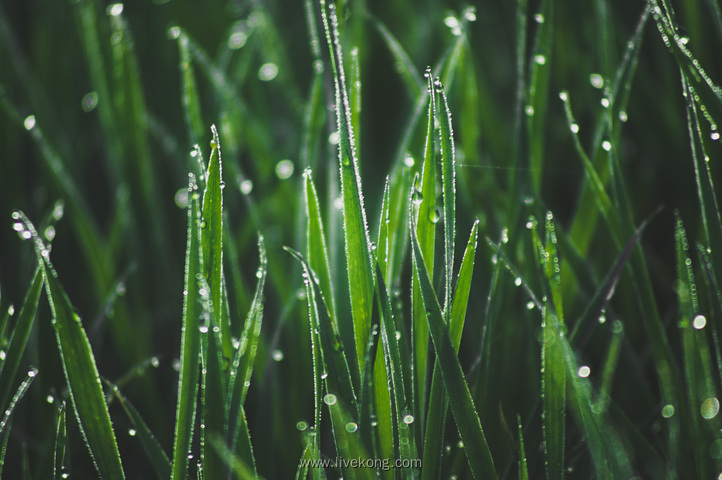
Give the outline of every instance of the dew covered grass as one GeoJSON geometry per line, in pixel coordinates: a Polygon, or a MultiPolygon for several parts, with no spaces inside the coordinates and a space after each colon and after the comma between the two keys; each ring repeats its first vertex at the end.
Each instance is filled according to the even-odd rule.
{"type": "Polygon", "coordinates": [[[717,197],[720,160],[722,14],[717,1],[574,2],[567,0],[440,2],[329,0],[193,3],[182,0],[104,4],[91,0],[0,5],[0,384],[0,478],[145,478],[180,479],[263,478],[548,478],[722,478],[722,287],[722,225],[717,197]]]}

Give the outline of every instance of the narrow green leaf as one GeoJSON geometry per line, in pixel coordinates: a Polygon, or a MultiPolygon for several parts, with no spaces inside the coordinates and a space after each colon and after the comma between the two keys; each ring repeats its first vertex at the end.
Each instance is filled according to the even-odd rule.
{"type": "Polygon", "coordinates": [[[332,287],[331,274],[325,233],[318,198],[311,171],[307,170],[305,173],[305,191],[307,222],[307,245],[308,249],[307,256],[310,267],[318,274],[320,283],[319,287],[323,296],[326,300],[331,318],[335,318],[335,310],[334,293],[332,287]]]}
{"type": "Polygon", "coordinates": [[[216,450],[218,454],[223,460],[226,466],[228,466],[235,475],[235,478],[242,480],[263,480],[263,477],[260,476],[241,459],[230,450],[223,441],[222,437],[216,435],[209,438],[210,443],[216,450]]]}
{"type": "MultiPolygon", "coordinates": [[[[199,96],[192,64],[192,59],[188,43],[188,37],[181,34],[178,38],[178,44],[180,55],[179,68],[182,79],[182,102],[184,117],[188,131],[188,136],[191,145],[200,144],[203,137],[203,123],[199,96]]],[[[197,174],[202,174],[202,171],[198,171],[197,174]]]]}
{"type": "MultiPolygon", "coordinates": [[[[159,479],[164,480],[170,478],[171,472],[171,465],[168,457],[160,444],[149,428],[140,414],[137,410],[121,392],[117,385],[113,384],[106,380],[104,381],[120,404],[131,422],[132,427],[141,443],[159,479]]],[[[56,477],[58,471],[57,469],[58,463],[56,455],[56,477]]],[[[61,417],[64,418],[64,410],[61,417]]]]}
{"type": "Polygon", "coordinates": [[[517,416],[518,427],[519,447],[519,460],[518,464],[519,474],[519,480],[529,480],[529,475],[528,470],[527,459],[524,444],[523,433],[521,421],[521,417],[517,416]]]}
{"type": "Polygon", "coordinates": [[[474,404],[460,364],[450,337],[448,328],[444,322],[440,306],[432,285],[416,233],[416,227],[413,223],[410,227],[412,234],[412,252],[417,265],[416,274],[418,278],[427,315],[429,329],[441,370],[444,382],[458,430],[465,447],[467,460],[475,478],[494,479],[498,478],[494,465],[492,456],[484,435],[479,417],[474,404]]]}
{"type": "Polygon", "coordinates": [[[200,216],[200,198],[194,174],[189,174],[188,203],[188,228],[184,290],[183,321],[180,361],[180,369],[172,467],[172,480],[185,480],[187,473],[195,420],[199,375],[201,341],[199,329],[202,312],[201,298],[197,284],[198,278],[202,275],[203,263],[201,247],[200,216]]]}
{"type": "Polygon", "coordinates": [[[410,57],[403,47],[385,25],[378,19],[371,15],[368,16],[371,23],[377,30],[381,36],[390,52],[396,60],[396,65],[400,66],[400,74],[412,99],[419,98],[424,92],[425,83],[410,57]]]}
{"type": "Polygon", "coordinates": [[[339,39],[338,22],[333,2],[329,5],[327,16],[325,0],[319,0],[322,12],[322,18],[329,50],[335,89],[337,130],[339,137],[339,163],[342,195],[343,199],[343,218],[349,290],[359,372],[363,372],[366,344],[370,329],[373,306],[374,282],[370,251],[370,242],[361,188],[361,181],[357,156],[345,76],[342,59],[342,52],[339,39]]]}
{"type": "Polygon", "coordinates": [[[67,443],[66,418],[66,405],[64,401],[60,406],[58,412],[58,418],[54,451],[54,459],[53,463],[54,467],[54,479],[59,480],[67,477],[66,467],[65,469],[67,451],[66,447],[67,443]]]}
{"type": "Polygon", "coordinates": [[[36,313],[43,284],[43,276],[42,269],[38,268],[29,287],[25,300],[19,314],[15,327],[11,336],[5,357],[0,366],[0,411],[3,411],[10,397],[11,391],[22,357],[28,341],[36,313]]]}
{"type": "MultiPolygon", "coordinates": [[[[226,397],[223,366],[220,332],[220,327],[211,320],[203,328],[201,343],[202,374],[201,393],[201,420],[203,427],[201,431],[201,457],[203,476],[207,478],[221,478],[224,470],[224,464],[217,451],[208,444],[208,438],[213,435],[222,435],[227,427],[225,412],[226,397]]],[[[208,310],[206,314],[209,320],[214,318],[213,303],[207,300],[208,310]]],[[[206,283],[202,282],[202,289],[209,287],[206,283]]]]}
{"type": "MultiPolygon", "coordinates": [[[[452,294],[452,288],[454,265],[454,254],[456,230],[456,169],[454,139],[451,114],[443,86],[438,85],[437,92],[441,99],[439,108],[441,117],[439,121],[440,129],[440,155],[442,179],[443,212],[444,230],[445,259],[445,279],[444,304],[445,322],[449,322],[451,314],[450,309],[452,294]]],[[[436,211],[432,219],[436,218],[436,211]]]]}
{"type": "Polygon", "coordinates": [[[0,437],[2,437],[10,426],[13,414],[18,403],[23,397],[27,391],[30,385],[38,374],[38,370],[33,367],[31,367],[22,383],[20,385],[13,396],[7,408],[2,412],[2,416],[0,416],[0,437]]]}

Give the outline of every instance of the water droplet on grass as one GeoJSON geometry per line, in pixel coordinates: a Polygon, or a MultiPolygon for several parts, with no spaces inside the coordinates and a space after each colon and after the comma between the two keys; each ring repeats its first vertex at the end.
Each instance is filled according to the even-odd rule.
{"type": "Polygon", "coordinates": [[[330,134],[328,138],[328,142],[332,145],[338,145],[339,143],[340,138],[338,132],[334,132],[330,134]]]}
{"type": "Polygon", "coordinates": [[[715,397],[712,397],[705,399],[701,406],[700,413],[704,419],[709,420],[715,417],[719,412],[720,408],[720,404],[719,400],[715,397]]]}
{"type": "Polygon", "coordinates": [[[527,105],[525,108],[525,114],[530,117],[534,115],[534,107],[531,105],[527,105]]]}
{"type": "Polygon", "coordinates": [[[522,285],[522,281],[521,277],[516,277],[514,281],[515,286],[517,286],[518,287],[522,285]]]}
{"type": "Polygon", "coordinates": [[[604,80],[602,76],[600,74],[596,73],[592,73],[590,76],[590,84],[595,88],[599,89],[603,88],[604,84],[604,80]]]}
{"type": "Polygon", "coordinates": [[[10,316],[14,315],[15,311],[15,309],[14,305],[11,304],[8,308],[8,310],[7,311],[9,316],[10,316]]]}
{"type": "Polygon", "coordinates": [[[575,134],[579,132],[580,128],[578,124],[576,123],[571,123],[570,126],[570,130],[575,134]]]}
{"type": "Polygon", "coordinates": [[[251,193],[253,189],[253,183],[250,179],[246,179],[239,182],[239,188],[242,194],[247,195],[251,193]]]}
{"type": "Polygon", "coordinates": [[[602,148],[606,151],[608,152],[611,151],[612,145],[610,141],[606,140],[602,142],[602,148]]]}
{"type": "Polygon", "coordinates": [[[107,7],[107,14],[110,16],[118,16],[123,13],[124,5],[121,3],[115,3],[117,4],[112,4],[107,7]]]}
{"type": "Polygon", "coordinates": [[[534,58],[534,62],[539,65],[543,65],[546,63],[546,59],[544,55],[535,55],[534,58]]]}
{"type": "Polygon", "coordinates": [[[54,238],[56,233],[55,228],[51,225],[45,228],[44,234],[45,238],[49,241],[52,241],[54,238]]]}
{"type": "Polygon", "coordinates": [[[580,378],[586,378],[590,375],[591,371],[590,367],[589,367],[585,365],[579,368],[577,374],[580,378]]]}
{"type": "Polygon", "coordinates": [[[207,325],[201,325],[199,328],[199,332],[204,334],[207,333],[208,333],[209,329],[207,325]]]}
{"type": "Polygon", "coordinates": [[[330,406],[334,405],[337,401],[337,397],[334,394],[331,393],[327,394],[323,397],[324,404],[325,403],[330,406]]]}
{"type": "Polygon", "coordinates": [[[404,164],[408,167],[410,168],[414,166],[415,162],[414,158],[409,154],[407,153],[404,159],[404,164]]]}
{"type": "Polygon", "coordinates": [[[308,426],[308,422],[302,420],[297,422],[296,427],[299,431],[303,431],[307,430],[308,426]]]}
{"type": "Polygon", "coordinates": [[[81,107],[84,112],[88,113],[95,109],[98,103],[98,93],[93,91],[88,93],[84,95],[81,101],[81,107]]]}
{"type": "Polygon", "coordinates": [[[674,415],[675,411],[674,405],[668,404],[662,408],[662,412],[661,413],[664,418],[670,418],[674,415]]]}
{"type": "Polygon", "coordinates": [[[706,317],[703,315],[698,315],[694,318],[693,323],[693,327],[698,330],[702,329],[706,326],[707,320],[706,322],[706,317]]]}
{"type": "Polygon", "coordinates": [[[36,120],[34,115],[30,115],[25,118],[23,125],[24,123],[24,128],[29,131],[33,129],[34,128],[36,124],[36,120]]]}
{"type": "Polygon", "coordinates": [[[539,13],[538,13],[534,15],[534,21],[539,24],[545,23],[544,22],[545,20],[543,14],[539,13]]]}
{"type": "Polygon", "coordinates": [[[600,101],[601,104],[604,108],[608,108],[610,104],[610,102],[608,98],[607,97],[603,97],[600,101]]]}
{"type": "Polygon", "coordinates": [[[358,429],[358,425],[354,422],[348,422],[345,427],[347,432],[352,433],[356,432],[358,429]]]}
{"type": "Polygon", "coordinates": [[[275,172],[278,178],[283,180],[287,179],[291,177],[294,171],[294,164],[291,160],[285,159],[278,162],[275,168],[275,172]]]}
{"type": "Polygon", "coordinates": [[[129,436],[133,437],[136,436],[137,432],[135,429],[131,428],[128,431],[129,436]]]}
{"type": "Polygon", "coordinates": [[[414,421],[415,420],[413,416],[408,414],[403,417],[403,422],[408,425],[412,424],[414,421]]]}
{"type": "Polygon", "coordinates": [[[620,111],[618,115],[620,121],[623,122],[623,123],[628,121],[628,114],[625,112],[627,111],[620,111]]]}
{"type": "Polygon", "coordinates": [[[280,350],[277,349],[272,352],[272,357],[274,361],[278,362],[282,361],[284,357],[284,353],[280,350]]]}
{"type": "Polygon", "coordinates": [[[430,209],[428,213],[428,219],[434,224],[438,222],[440,218],[440,214],[438,210],[439,209],[433,208],[435,209],[430,209]]]}

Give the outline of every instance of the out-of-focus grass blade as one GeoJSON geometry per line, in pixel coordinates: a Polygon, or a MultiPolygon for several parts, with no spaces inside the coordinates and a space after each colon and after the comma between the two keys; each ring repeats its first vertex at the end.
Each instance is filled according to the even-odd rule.
{"type": "MultiPolygon", "coordinates": [[[[151,431],[138,411],[120,391],[119,387],[104,379],[104,381],[120,404],[131,422],[132,427],[141,443],[159,479],[166,479],[170,478],[171,472],[171,465],[168,457],[158,441],[151,431]]],[[[57,471],[58,462],[56,458],[56,473],[57,471]]],[[[61,417],[64,419],[64,410],[61,417]]]]}
{"type": "Polygon", "coordinates": [[[222,340],[222,353],[227,359],[232,357],[231,333],[229,317],[222,314],[223,264],[222,244],[223,230],[223,193],[222,166],[220,140],[216,128],[212,126],[213,139],[211,143],[212,150],[206,174],[206,184],[203,198],[201,228],[201,245],[204,270],[204,275],[210,288],[210,300],[214,313],[215,325],[220,328],[220,336],[222,340]]]}
{"type": "Polygon", "coordinates": [[[67,473],[65,468],[66,456],[67,435],[66,424],[66,405],[64,401],[60,406],[58,412],[58,418],[54,451],[54,480],[60,480],[67,477],[67,473]]]}
{"type": "MultiPolygon", "coordinates": [[[[181,34],[178,38],[178,44],[180,55],[180,60],[179,67],[182,78],[182,89],[183,93],[181,97],[185,120],[191,145],[200,144],[203,137],[203,124],[199,94],[197,87],[192,64],[192,60],[188,44],[188,37],[181,34]]],[[[197,175],[204,174],[198,170],[197,175]]]]}
{"type": "Polygon", "coordinates": [[[198,278],[202,275],[203,263],[201,247],[201,227],[200,196],[194,175],[189,173],[188,204],[188,226],[184,291],[183,321],[180,361],[180,368],[172,469],[171,480],[186,480],[195,419],[199,378],[199,372],[201,341],[199,328],[202,315],[202,305],[198,285],[198,278]]]}
{"type": "Polygon", "coordinates": [[[615,319],[611,329],[612,335],[603,369],[601,385],[596,405],[592,408],[601,413],[606,412],[609,406],[613,379],[619,362],[619,358],[621,350],[621,345],[623,337],[623,324],[618,320],[615,319]]]}
{"type": "Polygon", "coordinates": [[[247,465],[251,465],[255,471],[255,464],[245,414],[243,407],[250,383],[253,366],[255,362],[263,316],[263,295],[267,272],[267,258],[263,236],[259,234],[258,240],[259,258],[259,266],[256,273],[257,281],[256,289],[246,320],[238,347],[235,354],[231,368],[225,407],[225,416],[227,427],[227,442],[231,451],[240,456],[247,465]]]}
{"type": "MultiPolygon", "coordinates": [[[[419,472],[411,468],[412,461],[418,457],[413,425],[414,421],[413,411],[406,395],[406,387],[404,383],[401,358],[391,304],[386,286],[384,285],[382,272],[377,264],[376,270],[379,308],[381,315],[381,337],[383,348],[385,366],[388,377],[386,384],[390,386],[394,400],[396,416],[396,429],[399,437],[398,446],[400,460],[405,467],[403,476],[414,478],[419,472]]],[[[377,387],[383,389],[384,383],[379,383],[377,387]]]]}
{"type": "Polygon", "coordinates": [[[518,464],[519,474],[519,480],[529,480],[529,477],[527,459],[524,444],[522,424],[521,423],[521,418],[517,415],[518,426],[519,448],[519,460],[518,464]]]}
{"type": "Polygon", "coordinates": [[[370,330],[373,305],[374,283],[370,251],[370,243],[361,187],[361,182],[353,132],[351,115],[339,38],[338,21],[333,3],[329,4],[327,16],[325,0],[319,0],[322,12],[322,18],[329,50],[335,88],[337,131],[339,138],[339,158],[341,185],[343,201],[343,218],[350,299],[359,372],[363,372],[366,344],[370,330]]]}
{"type": "Polygon", "coordinates": [[[223,441],[222,437],[216,435],[210,437],[209,440],[211,445],[217,452],[224,462],[231,470],[237,479],[242,480],[263,480],[263,477],[260,476],[241,459],[230,450],[223,441]]]}
{"type": "MultiPolygon", "coordinates": [[[[408,162],[398,174],[391,178],[387,216],[384,221],[388,220],[386,233],[388,248],[386,263],[385,281],[387,286],[394,292],[401,283],[401,272],[409,237],[407,231],[409,223],[406,217],[408,213],[408,193],[410,188],[412,167],[408,165],[413,163],[413,158],[407,156],[408,162]]],[[[378,246],[381,248],[381,241],[378,246]]]]}
{"type": "Polygon", "coordinates": [[[548,91],[552,60],[554,23],[553,6],[554,2],[550,0],[544,0],[540,7],[540,13],[535,15],[538,27],[535,47],[530,66],[527,102],[523,109],[527,119],[530,165],[531,185],[534,191],[540,192],[542,179],[543,165],[543,153],[544,147],[547,105],[549,96],[548,91]]]}
{"type": "Polygon", "coordinates": [[[49,252],[32,224],[22,212],[14,212],[13,218],[22,223],[32,239],[38,262],[45,278],[46,292],[51,307],[54,328],[68,388],[78,421],[85,440],[99,473],[106,478],[124,478],[123,471],[116,441],[92,350],[79,316],[75,312],[64,290],[57,279],[57,274],[49,260],[49,252]]]}
{"type": "MultiPolygon", "coordinates": [[[[11,386],[14,382],[24,351],[28,341],[38,305],[43,283],[43,275],[42,270],[38,268],[31,283],[11,337],[7,351],[3,361],[0,364],[0,412],[4,409],[11,393],[11,386]]],[[[16,223],[20,228],[24,229],[23,223],[16,223]]]]}
{"type": "MultiPolygon", "coordinates": [[[[339,457],[341,461],[349,459],[356,459],[370,461],[368,454],[361,440],[356,423],[351,420],[352,415],[334,394],[328,394],[323,398],[329,409],[332,423],[334,430],[339,457]]],[[[354,478],[371,480],[377,478],[375,469],[363,467],[349,463],[340,465],[344,478],[354,478]]]]}
{"type": "MultiPolygon", "coordinates": [[[[442,374],[437,361],[434,365],[428,409],[425,426],[422,479],[437,478],[440,472],[440,463],[442,451],[444,428],[448,405],[448,399],[444,390],[442,374]]],[[[450,313],[449,332],[452,343],[457,353],[459,348],[468,304],[474,265],[479,222],[476,220],[473,226],[463,258],[454,293],[454,298],[450,313]]]]}
{"type": "Polygon", "coordinates": [[[444,323],[441,308],[439,304],[424,260],[416,233],[416,227],[412,218],[410,228],[412,235],[412,251],[417,267],[416,271],[427,316],[429,329],[436,353],[459,434],[465,446],[467,459],[475,478],[494,479],[498,478],[489,447],[484,436],[480,420],[449,334],[448,326],[444,323]]]}
{"type": "Polygon", "coordinates": [[[331,318],[335,318],[335,305],[332,287],[330,267],[325,233],[316,190],[312,177],[312,172],[308,169],[305,173],[305,189],[307,221],[307,256],[309,264],[318,276],[320,282],[319,287],[323,296],[326,300],[331,318]]]}
{"type": "MultiPolygon", "coordinates": [[[[361,158],[361,121],[362,99],[362,88],[361,75],[359,61],[359,51],[356,46],[350,51],[351,61],[351,73],[349,89],[350,117],[350,123],[353,130],[353,138],[358,139],[355,145],[356,153],[357,158],[361,158]]],[[[358,164],[360,173],[361,164],[358,164]]]]}
{"type": "MultiPolygon", "coordinates": [[[[429,67],[425,73],[430,94],[429,99],[426,142],[421,177],[416,176],[413,188],[412,202],[416,208],[412,214],[416,215],[413,223],[416,229],[414,233],[418,241],[424,258],[429,269],[429,276],[433,279],[434,271],[435,236],[436,224],[439,219],[439,213],[436,208],[436,173],[437,165],[436,150],[438,146],[438,139],[436,128],[437,117],[436,90],[440,86],[440,82],[431,78],[431,72],[429,67]]],[[[415,414],[419,417],[426,397],[426,377],[429,340],[429,332],[423,300],[417,275],[412,276],[412,338],[413,366],[414,370],[415,414]]],[[[420,268],[418,264],[413,263],[412,269],[420,268]]]]}
{"type": "Polygon", "coordinates": [[[397,65],[401,66],[400,74],[412,99],[418,99],[424,92],[425,83],[408,54],[395,37],[382,22],[369,14],[370,23],[376,28],[386,44],[389,50],[395,59],[397,65]]]}

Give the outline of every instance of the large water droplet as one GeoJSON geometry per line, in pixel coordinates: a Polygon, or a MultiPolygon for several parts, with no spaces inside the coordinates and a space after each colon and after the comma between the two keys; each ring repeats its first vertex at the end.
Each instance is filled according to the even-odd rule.
{"type": "Polygon", "coordinates": [[[356,432],[358,429],[358,425],[354,422],[348,422],[345,427],[347,432],[352,433],[356,432]]]}
{"type": "Polygon", "coordinates": [[[117,4],[112,4],[108,6],[106,11],[109,16],[118,16],[123,13],[122,12],[124,7],[122,3],[115,3],[117,4]]]}
{"type": "Polygon", "coordinates": [[[325,403],[330,406],[334,405],[337,401],[337,397],[334,394],[331,393],[327,394],[323,397],[324,404],[325,403]]]}
{"type": "Polygon", "coordinates": [[[23,123],[26,130],[31,130],[35,127],[36,121],[35,117],[34,115],[30,115],[25,118],[24,123],[23,123]]]}
{"type": "Polygon", "coordinates": [[[98,96],[97,92],[93,91],[85,94],[81,100],[81,107],[84,112],[88,113],[95,109],[98,103],[98,96]]]}
{"type": "Polygon", "coordinates": [[[279,70],[277,64],[269,62],[262,65],[259,70],[258,74],[258,78],[262,81],[268,82],[276,78],[279,70]]]}
{"type": "Polygon", "coordinates": [[[703,315],[698,315],[694,318],[693,323],[693,327],[698,330],[702,329],[706,326],[707,320],[706,322],[706,317],[703,315]]]}
{"type": "Polygon", "coordinates": [[[579,368],[577,374],[580,378],[586,378],[590,375],[591,371],[590,367],[584,365],[580,367],[579,368]]]}
{"type": "Polygon", "coordinates": [[[590,83],[594,88],[599,89],[603,88],[604,84],[604,80],[602,76],[600,74],[596,73],[592,73],[589,78],[590,82],[590,83]]]}
{"type": "Polygon", "coordinates": [[[433,223],[437,223],[438,222],[440,218],[440,214],[438,210],[439,209],[433,208],[435,209],[430,209],[428,213],[428,217],[429,221],[433,223]]]}
{"type": "Polygon", "coordinates": [[[661,413],[664,418],[670,418],[674,415],[675,411],[674,405],[668,404],[662,408],[662,412],[661,413]]]}
{"type": "Polygon", "coordinates": [[[282,180],[287,179],[291,177],[294,171],[294,164],[290,159],[285,159],[278,162],[275,168],[275,172],[278,178],[282,180]]]}
{"type": "Polygon", "coordinates": [[[719,400],[715,397],[712,397],[705,399],[701,406],[700,412],[703,418],[707,420],[714,418],[719,412],[720,408],[720,404],[719,400]]]}

